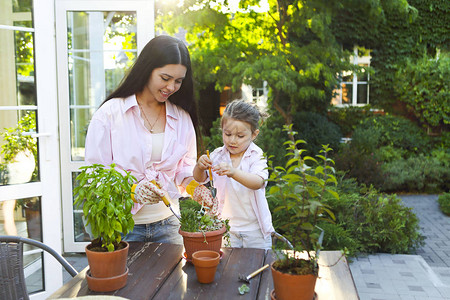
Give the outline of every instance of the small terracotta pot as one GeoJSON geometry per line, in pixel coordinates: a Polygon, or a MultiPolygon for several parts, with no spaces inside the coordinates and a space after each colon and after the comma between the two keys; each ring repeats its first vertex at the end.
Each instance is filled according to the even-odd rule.
{"type": "Polygon", "coordinates": [[[192,253],[192,260],[196,270],[197,278],[200,283],[210,283],[214,281],[216,271],[217,267],[220,262],[220,255],[218,252],[211,250],[200,250],[192,253]]]}
{"type": "Polygon", "coordinates": [[[200,232],[187,232],[180,229],[179,233],[183,238],[183,242],[186,253],[187,261],[192,260],[192,254],[199,250],[213,250],[220,254],[220,250],[222,243],[222,237],[226,230],[225,226],[221,228],[221,229],[204,233],[200,232]],[[206,237],[206,242],[204,241],[206,237]]]}
{"type": "Polygon", "coordinates": [[[274,282],[274,295],[277,300],[312,300],[314,297],[314,292],[317,276],[313,275],[294,275],[283,273],[273,268],[273,262],[271,266],[273,282],[274,282]]]}

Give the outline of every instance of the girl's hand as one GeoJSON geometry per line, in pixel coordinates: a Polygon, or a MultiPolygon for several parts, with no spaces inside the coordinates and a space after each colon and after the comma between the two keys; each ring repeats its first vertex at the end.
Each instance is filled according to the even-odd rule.
{"type": "Polygon", "coordinates": [[[223,162],[219,164],[213,167],[212,166],[212,170],[218,174],[220,176],[227,175],[225,176],[231,177],[235,175],[236,171],[236,169],[229,164],[223,162]]]}
{"type": "Polygon", "coordinates": [[[197,167],[202,171],[205,171],[212,166],[212,162],[210,158],[209,159],[207,155],[203,155],[198,159],[197,163],[197,167]]]}

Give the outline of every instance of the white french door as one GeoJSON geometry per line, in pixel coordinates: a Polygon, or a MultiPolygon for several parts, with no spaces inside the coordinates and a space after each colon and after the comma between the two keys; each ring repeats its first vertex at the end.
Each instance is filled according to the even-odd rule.
{"type": "Polygon", "coordinates": [[[84,252],[84,247],[89,242],[89,237],[84,228],[82,220],[82,211],[74,209],[72,192],[79,167],[84,166],[84,145],[87,128],[92,115],[108,94],[116,88],[127,71],[133,63],[139,52],[154,35],[154,2],[147,0],[86,0],[82,1],[56,0],[56,30],[58,85],[60,141],[61,147],[61,175],[64,245],[64,250],[70,252],[84,252]]]}
{"type": "MultiPolygon", "coordinates": [[[[0,234],[24,236],[42,241],[60,253],[62,248],[60,190],[58,122],[55,48],[54,29],[54,0],[16,1],[1,1],[0,3],[0,180],[0,234]]],[[[61,265],[48,254],[34,248],[26,246],[24,256],[24,268],[28,291],[33,299],[43,299],[63,284],[61,265]]]]}

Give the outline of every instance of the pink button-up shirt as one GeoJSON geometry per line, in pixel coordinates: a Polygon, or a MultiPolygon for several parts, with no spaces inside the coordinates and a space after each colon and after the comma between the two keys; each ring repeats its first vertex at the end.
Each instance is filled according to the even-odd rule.
{"type": "MultiPolygon", "coordinates": [[[[166,100],[166,123],[161,161],[152,162],[152,135],[145,127],[139,109],[135,94],[124,99],[120,98],[111,99],[103,104],[94,114],[88,128],[85,147],[85,161],[90,164],[99,163],[107,166],[114,162],[118,169],[127,170],[140,181],[145,178],[149,180],[155,179],[160,184],[162,189],[167,191],[171,199],[177,199],[181,196],[178,188],[185,178],[192,176],[197,157],[195,130],[189,114],[184,110],[166,100]]],[[[136,204],[133,210],[134,214],[140,207],[136,204]]],[[[178,203],[174,203],[177,208],[178,203]]]]}
{"type": "MultiPolygon", "coordinates": [[[[256,216],[263,235],[266,237],[275,231],[272,224],[272,219],[265,193],[265,188],[266,184],[258,190],[251,190],[230,178],[226,176],[219,176],[213,172],[213,181],[217,191],[217,198],[219,202],[219,212],[223,210],[224,201],[226,201],[228,190],[233,187],[232,181],[241,189],[247,190],[250,192],[244,194],[249,195],[251,206],[256,216]]],[[[256,144],[251,143],[244,154],[240,163],[239,167],[242,171],[261,176],[265,181],[268,177],[267,162],[263,156],[263,152],[256,144]]],[[[211,159],[214,165],[225,162],[231,165],[232,164],[229,151],[224,147],[220,147],[211,152],[211,159]]]]}

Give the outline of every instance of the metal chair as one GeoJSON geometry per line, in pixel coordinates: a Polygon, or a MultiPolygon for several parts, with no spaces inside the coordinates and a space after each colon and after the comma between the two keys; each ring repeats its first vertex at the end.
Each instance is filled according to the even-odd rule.
{"type": "Polygon", "coordinates": [[[23,244],[28,244],[40,248],[49,253],[57,259],[72,277],[76,276],[78,273],[75,268],[68,263],[67,260],[53,249],[46,245],[38,241],[31,239],[18,236],[0,236],[0,299],[5,300],[24,300],[29,299],[24,276],[23,259],[23,244]]]}

